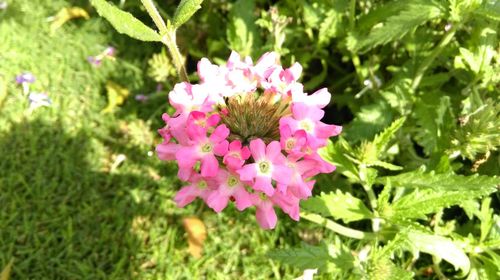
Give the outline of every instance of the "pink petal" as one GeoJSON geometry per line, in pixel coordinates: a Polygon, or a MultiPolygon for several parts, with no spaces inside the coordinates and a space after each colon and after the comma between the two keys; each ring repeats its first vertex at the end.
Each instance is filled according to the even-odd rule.
{"type": "Polygon", "coordinates": [[[338,135],[340,134],[342,130],[342,126],[331,125],[325,124],[320,124],[315,127],[315,133],[318,137],[323,138],[327,138],[338,135]]]}
{"type": "Polygon", "coordinates": [[[256,163],[252,163],[244,166],[240,169],[236,171],[240,176],[240,180],[245,181],[250,181],[254,179],[257,173],[257,169],[258,167],[256,163]]]}
{"type": "Polygon", "coordinates": [[[175,160],[176,158],[175,156],[177,152],[180,148],[181,146],[177,144],[173,143],[163,142],[156,147],[156,151],[159,159],[162,160],[175,160]]]}
{"type": "Polygon", "coordinates": [[[235,203],[236,207],[239,211],[241,211],[253,205],[251,196],[243,187],[239,187],[235,192],[233,195],[235,199],[235,203]]]}
{"type": "Polygon", "coordinates": [[[291,177],[293,173],[292,170],[284,165],[273,165],[273,171],[272,178],[278,182],[286,185],[290,183],[291,177]]]}
{"type": "Polygon", "coordinates": [[[236,150],[240,150],[242,146],[242,144],[239,140],[236,140],[232,141],[229,145],[229,150],[233,151],[236,150]]]}
{"type": "Polygon", "coordinates": [[[266,158],[270,160],[271,161],[275,161],[276,157],[281,154],[281,146],[279,142],[277,141],[273,141],[267,146],[266,151],[266,158]]]}
{"type": "Polygon", "coordinates": [[[223,124],[224,125],[219,125],[210,136],[209,138],[212,143],[218,143],[224,140],[228,137],[230,132],[228,128],[223,124]]]}
{"type": "Polygon", "coordinates": [[[211,192],[211,193],[206,200],[207,205],[211,208],[216,212],[218,213],[222,211],[227,205],[229,200],[229,196],[222,195],[221,193],[217,191],[216,191],[211,192]]]}
{"type": "Polygon", "coordinates": [[[174,198],[174,200],[176,203],[178,207],[183,207],[195,200],[199,193],[199,190],[194,186],[190,185],[182,188],[177,192],[174,198]]]}
{"type": "Polygon", "coordinates": [[[302,72],[302,66],[297,62],[295,62],[291,67],[287,69],[292,75],[294,81],[298,80],[302,72]]]}
{"type": "Polygon", "coordinates": [[[275,228],[277,221],[277,217],[274,209],[271,205],[266,207],[257,207],[256,214],[256,218],[260,226],[264,229],[271,229],[275,228]]]}
{"type": "Polygon", "coordinates": [[[218,156],[224,156],[228,151],[228,141],[226,140],[224,140],[219,143],[215,145],[214,150],[214,154],[216,154],[218,156]]]}
{"type": "Polygon", "coordinates": [[[199,155],[195,146],[186,146],[181,148],[177,151],[177,152],[175,156],[177,160],[179,166],[182,167],[192,168],[198,159],[200,159],[200,155],[199,155]]]}
{"type": "Polygon", "coordinates": [[[327,88],[323,88],[318,90],[308,97],[310,99],[312,104],[314,104],[320,108],[323,108],[329,104],[331,99],[331,94],[329,93],[327,88]]]}
{"type": "Polygon", "coordinates": [[[206,120],[208,126],[215,126],[220,120],[220,116],[218,114],[214,114],[210,116],[207,120],[207,122],[206,120]]]}
{"type": "Polygon", "coordinates": [[[274,193],[275,191],[271,183],[271,178],[266,176],[257,176],[255,182],[252,187],[253,187],[254,190],[264,192],[267,196],[271,197],[274,193]]]}
{"type": "Polygon", "coordinates": [[[214,177],[217,175],[219,168],[219,164],[217,159],[214,155],[210,154],[206,154],[202,159],[201,164],[201,175],[204,177],[214,177]]]}
{"type": "Polygon", "coordinates": [[[259,139],[255,139],[250,142],[250,150],[252,154],[254,160],[257,161],[265,157],[266,147],[266,146],[263,140],[259,139]]]}

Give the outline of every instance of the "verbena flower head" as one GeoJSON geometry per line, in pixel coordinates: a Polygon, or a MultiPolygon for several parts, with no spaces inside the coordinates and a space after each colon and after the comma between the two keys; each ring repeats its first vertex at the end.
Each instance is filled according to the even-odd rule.
{"type": "Polygon", "coordinates": [[[330,101],[331,96],[327,89],[321,89],[310,95],[303,92],[303,86],[298,80],[303,68],[297,63],[286,69],[279,64],[277,53],[266,53],[254,64],[249,57],[243,59],[234,51],[225,65],[218,66],[203,58],[198,64],[199,84],[178,83],[169,94],[169,102],[177,111],[171,116],[164,114],[165,127],[158,130],[164,141],[155,148],[161,160],[176,160],[179,167],[178,178],[189,183],[176,194],[175,201],[180,208],[200,197],[216,212],[221,212],[232,200],[239,211],[255,207],[257,220],[262,228],[269,229],[276,227],[277,217],[274,208],[279,208],[295,220],[299,220],[299,201],[311,196],[314,181],[312,177],[320,173],[330,173],[336,168],[318,156],[318,149],[325,146],[329,137],[338,135],[341,131],[341,126],[325,124],[321,120],[324,115],[323,109],[330,101]]]}

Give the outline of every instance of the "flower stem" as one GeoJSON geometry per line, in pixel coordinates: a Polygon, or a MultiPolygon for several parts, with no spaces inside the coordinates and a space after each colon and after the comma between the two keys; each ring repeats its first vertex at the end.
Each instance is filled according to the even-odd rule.
{"type": "Polygon", "coordinates": [[[141,0],[142,3],[145,8],[157,27],[159,28],[160,34],[166,33],[167,31],[167,27],[163,19],[159,13],[152,0],[141,0]]]}
{"type": "Polygon", "coordinates": [[[189,82],[189,79],[185,68],[183,59],[178,47],[176,43],[176,35],[175,30],[172,30],[165,33],[162,38],[162,43],[166,45],[172,58],[173,62],[175,66],[179,77],[181,81],[188,82],[189,82]]]}
{"type": "Polygon", "coordinates": [[[185,81],[189,82],[188,76],[184,65],[184,61],[178,47],[176,43],[176,29],[169,25],[167,26],[164,21],[154,3],[152,0],[140,0],[148,13],[157,27],[159,32],[162,36],[161,42],[167,47],[179,77],[181,81],[185,81]]]}
{"type": "Polygon", "coordinates": [[[419,67],[416,72],[415,78],[413,79],[412,86],[412,91],[416,91],[422,79],[425,72],[429,67],[435,60],[436,58],[444,49],[450,42],[453,38],[458,28],[457,24],[454,24],[448,32],[442,39],[437,46],[432,52],[422,63],[419,67]]]}
{"type": "Polygon", "coordinates": [[[300,216],[305,219],[318,224],[322,225],[327,228],[337,233],[351,238],[360,239],[374,239],[376,234],[361,231],[352,229],[341,225],[331,220],[324,218],[317,214],[309,213],[302,210],[300,216]]]}

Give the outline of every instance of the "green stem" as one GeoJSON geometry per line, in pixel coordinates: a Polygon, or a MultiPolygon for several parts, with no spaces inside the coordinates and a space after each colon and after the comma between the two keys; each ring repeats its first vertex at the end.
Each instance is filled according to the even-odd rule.
{"type": "Polygon", "coordinates": [[[176,43],[176,29],[166,25],[157,8],[152,0],[141,0],[142,3],[150,16],[159,30],[159,32],[162,36],[161,42],[166,45],[168,49],[173,62],[176,69],[179,77],[181,81],[189,82],[188,76],[185,68],[183,59],[178,47],[176,43]]]}
{"type": "Polygon", "coordinates": [[[157,27],[159,28],[160,34],[166,33],[167,31],[167,27],[163,19],[159,13],[152,0],[141,0],[142,3],[145,8],[157,27]]]}
{"type": "Polygon", "coordinates": [[[457,24],[455,24],[442,39],[437,46],[432,52],[422,63],[418,69],[417,69],[415,77],[412,84],[412,91],[416,91],[422,79],[425,72],[434,61],[437,57],[452,40],[458,28],[457,24]]]}
{"type": "Polygon", "coordinates": [[[189,82],[189,80],[184,64],[184,62],[176,43],[176,36],[175,29],[164,34],[162,38],[162,43],[166,45],[172,58],[174,64],[176,68],[178,74],[181,81],[188,82],[189,82]]]}
{"type": "Polygon", "coordinates": [[[356,0],[352,0],[350,1],[349,18],[349,26],[351,31],[353,31],[355,26],[355,14],[356,4],[356,0]]]}
{"type": "Polygon", "coordinates": [[[308,213],[302,210],[300,216],[305,219],[318,224],[322,225],[327,228],[337,233],[351,238],[358,239],[374,239],[375,235],[372,233],[365,232],[352,229],[341,225],[331,220],[324,218],[317,214],[308,213]]]}

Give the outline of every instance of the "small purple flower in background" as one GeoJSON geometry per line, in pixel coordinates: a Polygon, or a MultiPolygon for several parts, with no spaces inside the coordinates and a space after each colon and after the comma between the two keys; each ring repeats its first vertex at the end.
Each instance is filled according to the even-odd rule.
{"type": "Polygon", "coordinates": [[[143,94],[139,94],[135,96],[135,99],[140,102],[146,102],[149,98],[149,96],[143,94]]]}
{"type": "Polygon", "coordinates": [[[31,83],[35,82],[36,78],[35,77],[32,73],[28,72],[25,72],[21,74],[16,76],[16,83],[19,84],[27,83],[31,83]]]}
{"type": "Polygon", "coordinates": [[[26,95],[30,92],[29,87],[30,84],[35,82],[36,78],[35,77],[32,73],[28,72],[24,72],[24,73],[17,75],[15,79],[16,83],[22,85],[24,95],[26,95]]]}
{"type": "Polygon", "coordinates": [[[39,107],[45,106],[47,107],[51,106],[52,102],[49,96],[45,93],[39,93],[33,92],[29,94],[28,98],[30,105],[30,109],[35,109],[39,107]]]}
{"type": "Polygon", "coordinates": [[[109,59],[114,60],[116,52],[116,50],[114,47],[110,46],[108,46],[104,51],[99,54],[95,56],[91,56],[87,57],[87,61],[94,66],[97,67],[101,66],[104,59],[109,59]]]}
{"type": "Polygon", "coordinates": [[[7,9],[8,5],[9,4],[5,1],[0,1],[0,10],[4,10],[7,9]]]}
{"type": "Polygon", "coordinates": [[[104,55],[108,57],[114,57],[114,56],[116,53],[116,49],[114,47],[110,46],[109,46],[103,51],[103,55],[104,55]]]}
{"type": "Polygon", "coordinates": [[[97,57],[92,56],[88,56],[90,57],[87,57],[87,61],[94,66],[97,67],[101,66],[102,62],[102,59],[97,57]]]}

